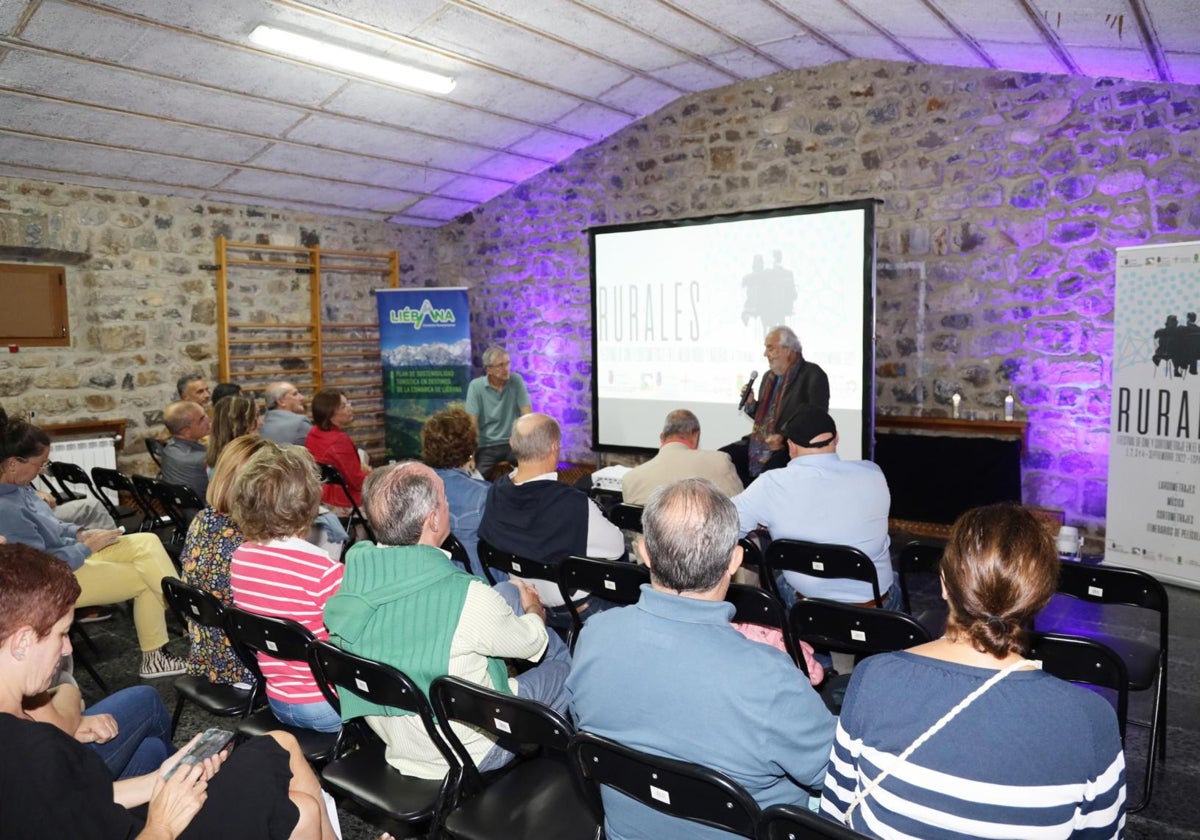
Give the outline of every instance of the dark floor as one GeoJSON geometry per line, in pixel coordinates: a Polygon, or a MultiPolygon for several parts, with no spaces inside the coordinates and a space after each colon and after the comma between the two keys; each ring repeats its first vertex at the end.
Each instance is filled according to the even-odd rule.
{"type": "MultiPolygon", "coordinates": [[[[1168,586],[1171,612],[1168,717],[1168,762],[1158,772],[1152,803],[1142,813],[1129,816],[1126,837],[1134,840],[1168,840],[1200,837],[1200,643],[1200,592],[1168,586]]],[[[131,623],[126,612],[119,610],[112,620],[86,626],[99,651],[99,657],[83,648],[113,691],[136,683],[139,658],[131,623]]],[[[338,806],[344,840],[374,840],[384,828],[401,837],[398,827],[372,822],[342,805],[338,806]]],[[[1131,799],[1137,799],[1146,746],[1145,729],[1130,727],[1126,749],[1131,799]]],[[[210,716],[189,705],[185,709],[176,740],[181,743],[209,726],[228,726],[228,722],[210,716]]],[[[76,677],[88,701],[99,699],[99,689],[83,668],[76,664],[76,677]]],[[[171,678],[152,681],[170,710],[176,702],[171,678]]],[[[914,612],[932,603],[936,595],[931,585],[914,592],[914,612]]],[[[1148,719],[1143,698],[1134,697],[1131,707],[1131,718],[1148,719]]],[[[187,646],[174,622],[172,648],[181,654],[187,646]]],[[[1072,619],[1083,622],[1096,618],[1086,611],[1072,614],[1072,619]]],[[[1051,610],[1061,610],[1063,606],[1052,603],[1051,610]]]]}

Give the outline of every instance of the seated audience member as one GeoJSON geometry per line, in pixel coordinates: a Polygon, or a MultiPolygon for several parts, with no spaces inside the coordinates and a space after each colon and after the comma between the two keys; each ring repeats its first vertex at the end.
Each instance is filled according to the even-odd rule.
{"type": "MultiPolygon", "coordinates": [[[[229,515],[232,486],[237,475],[254,454],[270,444],[256,435],[244,435],[233,440],[224,448],[208,486],[207,505],[191,522],[180,557],[184,581],[214,596],[224,604],[232,604],[230,568],[234,552],[245,539],[241,530],[229,515]]],[[[231,646],[226,634],[219,629],[189,623],[191,644],[187,660],[187,673],[220,684],[252,684],[253,678],[231,646]]]]}
{"type": "MultiPolygon", "coordinates": [[[[512,475],[499,478],[491,487],[479,529],[479,537],[498,549],[526,558],[556,565],[570,555],[619,560],[626,554],[623,533],[604,517],[598,506],[582,491],[557,481],[557,470],[560,442],[560,427],[553,417],[536,413],[519,417],[513,425],[511,447],[520,464],[512,475]]],[[[570,626],[570,616],[555,582],[531,580],[548,612],[549,623],[556,627],[570,626]]],[[[591,614],[611,606],[610,602],[591,595],[581,606],[591,614]]]]}
{"type": "Polygon", "coordinates": [[[706,451],[698,449],[701,431],[699,420],[693,412],[678,408],[667,415],[660,437],[660,451],[651,459],[622,475],[622,496],[624,502],[643,506],[654,491],[662,485],[688,478],[706,478],[730,498],[743,491],[743,485],[728,454],[720,451],[706,451]]]}
{"type": "MultiPolygon", "coordinates": [[[[824,409],[804,408],[787,418],[782,426],[791,458],[786,468],[764,472],[747,489],[733,499],[743,535],[763,525],[774,539],[793,539],[858,547],[875,565],[884,608],[898,610],[902,607],[898,586],[894,585],[888,530],[890,496],[885,477],[877,465],[869,461],[842,461],[837,454],[838,436],[833,418],[824,409]]],[[[871,584],[843,579],[822,579],[794,572],[783,572],[780,588],[790,606],[793,591],[803,596],[874,606],[871,584]]]]}
{"type": "Polygon", "coordinates": [[[509,354],[502,347],[492,345],[481,354],[486,376],[474,378],[468,385],[464,409],[476,420],[479,436],[476,457],[478,470],[484,478],[491,479],[493,468],[500,463],[512,461],[516,455],[509,446],[513,425],[517,418],[529,414],[532,410],[528,391],[521,375],[512,372],[509,354]]]}
{"type": "MultiPolygon", "coordinates": [[[[474,455],[477,438],[476,426],[472,417],[460,407],[452,407],[439,412],[427,419],[421,431],[422,460],[435,471],[444,484],[451,517],[451,530],[465,548],[470,562],[470,571],[479,577],[486,578],[477,554],[478,532],[490,485],[478,478],[474,468],[474,455]]],[[[507,578],[501,571],[492,573],[507,578]]]]}
{"type": "MultiPolygon", "coordinates": [[[[235,605],[252,613],[295,620],[319,639],[329,638],[321,615],[326,602],[341,584],[344,567],[319,548],[306,541],[320,505],[321,489],[317,467],[308,451],[302,447],[267,444],[250,458],[235,478],[230,498],[231,518],[241,529],[246,541],[234,550],[231,566],[231,585],[235,605]]],[[[258,662],[266,683],[268,702],[275,715],[284,723],[325,732],[337,731],[342,723],[339,714],[327,703],[306,663],[287,662],[260,654],[258,662]]]]}
{"type": "Polygon", "coordinates": [[[258,435],[263,422],[254,399],[239,395],[232,395],[214,402],[212,421],[205,458],[205,464],[210,476],[223,450],[232,440],[245,435],[258,435]]]}
{"type": "Polygon", "coordinates": [[[176,392],[178,400],[192,402],[206,409],[210,405],[211,399],[209,387],[204,376],[198,373],[192,373],[180,377],[177,382],[176,392]]]}
{"type": "Polygon", "coordinates": [[[173,484],[189,487],[202,499],[207,491],[208,475],[206,467],[206,446],[203,440],[207,436],[213,424],[206,412],[197,404],[186,400],[170,403],[164,411],[163,418],[170,436],[163,448],[161,459],[161,472],[163,480],[173,484]]]}
{"type": "MultiPolygon", "coordinates": [[[[567,688],[577,728],[614,740],[635,749],[720,770],[742,785],[761,806],[786,803],[808,806],[807,787],[820,788],[836,723],[805,677],[784,652],[747,639],[730,625],[735,607],[723,599],[743,556],[737,541],[737,514],[728,498],[705,479],[689,479],[660,488],[650,499],[643,514],[644,538],[637,543],[637,552],[652,574],[636,605],[611,610],[590,619],[580,635],[567,688]]],[[[686,824],[605,788],[605,836],[613,840],[729,837],[727,833],[692,823],[686,824]]]]}
{"type": "Polygon", "coordinates": [[[82,530],[58,520],[30,486],[49,459],[49,436],[41,429],[19,419],[10,419],[0,408],[0,533],[11,543],[21,543],[53,555],[73,570],[82,589],[77,608],[117,603],[130,599],[134,600],[133,618],[142,654],[139,675],[145,679],[183,674],[185,663],[167,654],[164,647],[168,640],[161,583],[162,577],[176,577],[175,570],[157,535],[146,533],[124,535],[118,530],[82,530]]]}
{"type": "Polygon", "coordinates": [[[35,488],[35,492],[51,509],[55,517],[62,522],[74,525],[81,529],[113,529],[117,527],[115,521],[101,502],[94,498],[82,498],[58,503],[52,494],[35,488]]]}
{"type": "Polygon", "coordinates": [[[308,433],[304,444],[317,462],[331,465],[337,468],[345,480],[350,492],[350,499],[339,486],[325,485],[322,490],[323,502],[331,507],[348,508],[352,499],[355,504],[361,504],[363,481],[370,472],[370,467],[364,464],[351,438],[344,430],[354,419],[352,404],[345,394],[335,389],[323,389],[313,396],[312,407],[314,425],[308,433]]]}
{"type": "MultiPolygon", "coordinates": [[[[534,590],[513,582],[499,583],[494,589],[451,563],[448,554],[439,548],[449,532],[450,515],[442,482],[429,467],[413,461],[381,468],[368,479],[365,490],[366,516],[380,543],[358,543],[348,551],[344,584],[325,606],[325,618],[333,643],[355,654],[390,664],[407,674],[426,694],[434,678],[449,674],[504,693],[530,698],[565,713],[566,699],[563,686],[570,668],[569,653],[556,634],[546,632],[543,609],[534,590]],[[510,680],[504,657],[542,663],[510,680]]],[[[391,714],[343,691],[342,713],[345,720],[368,712],[367,722],[387,744],[386,759],[397,769],[420,778],[441,779],[448,768],[415,714],[391,714]]],[[[514,758],[483,732],[455,724],[455,730],[482,771],[496,769],[514,758]]]]}
{"type": "Polygon", "coordinates": [[[905,651],[868,657],[854,669],[845,697],[821,805],[823,813],[874,837],[960,838],[964,836],[1050,838],[1121,836],[1125,806],[1125,768],[1115,712],[1103,697],[1043,673],[1036,663],[1023,659],[1024,629],[1055,592],[1059,565],[1053,540],[1028,510],[1014,505],[996,505],[967,511],[955,523],[941,565],[943,593],[950,612],[944,637],[905,651]],[[927,736],[919,748],[904,756],[910,746],[927,736]]]}
{"type": "Polygon", "coordinates": [[[305,416],[305,398],[291,382],[282,381],[269,384],[265,391],[266,413],[260,432],[261,436],[280,444],[303,446],[313,423],[305,416]]]}
{"type": "Polygon", "coordinates": [[[240,395],[243,393],[241,386],[234,383],[229,383],[223,382],[212,388],[211,399],[214,406],[222,399],[227,396],[240,395]]]}
{"type": "Polygon", "coordinates": [[[192,767],[182,766],[168,781],[161,778],[184,754],[180,751],[141,774],[114,782],[102,759],[70,733],[38,719],[26,705],[50,687],[60,658],[72,650],[68,636],[73,605],[80,595],[79,583],[66,567],[52,557],[24,546],[0,546],[0,723],[4,759],[0,759],[0,784],[7,805],[0,809],[0,837],[13,840],[38,840],[49,837],[83,837],[107,840],[178,838],[189,840],[218,837],[227,840],[333,839],[334,835],[317,781],[292,736],[280,733],[242,743],[227,757],[215,757],[192,767]]]}

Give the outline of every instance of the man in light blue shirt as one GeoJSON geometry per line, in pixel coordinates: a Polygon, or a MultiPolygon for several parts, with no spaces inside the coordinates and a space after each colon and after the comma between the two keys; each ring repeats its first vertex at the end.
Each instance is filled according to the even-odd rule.
{"type": "Polygon", "coordinates": [[[512,453],[509,445],[513,424],[518,417],[531,412],[531,403],[523,378],[518,374],[510,372],[510,355],[500,346],[491,346],[484,351],[482,359],[487,374],[471,381],[468,386],[465,409],[476,420],[479,431],[479,444],[475,459],[477,471],[486,479],[492,480],[491,469],[501,461],[512,461],[512,453]]]}
{"type": "MultiPolygon", "coordinates": [[[[796,411],[782,424],[791,459],[786,468],[762,473],[747,489],[732,500],[739,514],[739,529],[743,535],[765,525],[772,539],[792,539],[851,546],[862,550],[875,564],[885,608],[900,609],[900,598],[893,582],[888,525],[890,494],[884,475],[877,465],[868,461],[842,461],[837,454],[838,437],[835,422],[825,410],[809,406],[796,411]]],[[[856,604],[874,603],[870,584],[844,579],[823,579],[792,572],[784,572],[784,580],[800,595],[856,604]]]]}
{"type": "MultiPolygon", "coordinates": [[[[737,542],[737,514],[728,498],[706,479],[687,479],[658,489],[643,512],[644,539],[637,544],[638,555],[650,568],[651,584],[643,586],[639,603],[593,615],[581,632],[567,686],[577,727],[641,751],[710,767],[730,775],[764,807],[785,802],[807,807],[810,791],[822,783],[836,722],[805,676],[784,652],[744,637],[731,624],[735,607],[723,599],[743,556],[737,542]]],[[[683,837],[702,840],[730,837],[726,832],[669,816],[604,788],[605,834],[612,840],[658,840],[683,837]]]]}

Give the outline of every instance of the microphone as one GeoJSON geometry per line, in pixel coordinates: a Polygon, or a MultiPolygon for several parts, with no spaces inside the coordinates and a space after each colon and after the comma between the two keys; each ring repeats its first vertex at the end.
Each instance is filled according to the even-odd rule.
{"type": "Polygon", "coordinates": [[[742,410],[748,401],[752,391],[752,387],[759,373],[755,370],[751,370],[748,381],[742,390],[740,400],[737,409],[742,410]]]}

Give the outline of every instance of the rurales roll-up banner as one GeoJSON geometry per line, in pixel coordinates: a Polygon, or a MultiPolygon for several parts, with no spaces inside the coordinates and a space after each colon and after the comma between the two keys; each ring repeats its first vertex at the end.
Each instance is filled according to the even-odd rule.
{"type": "Polygon", "coordinates": [[[420,458],[420,429],[427,418],[450,404],[464,402],[470,376],[471,354],[469,309],[467,288],[439,288],[381,289],[376,292],[379,313],[385,441],[389,459],[420,458]]]}
{"type": "Polygon", "coordinates": [[[1200,323],[1200,242],[1117,249],[1109,471],[1107,501],[1106,563],[1141,568],[1162,580],[1200,589],[1200,323]]]}

